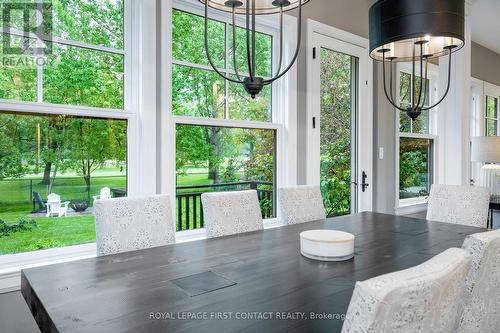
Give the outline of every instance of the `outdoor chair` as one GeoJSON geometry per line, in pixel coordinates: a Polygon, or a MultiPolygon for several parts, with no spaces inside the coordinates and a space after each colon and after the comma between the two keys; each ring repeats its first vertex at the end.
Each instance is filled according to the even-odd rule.
{"type": "Polygon", "coordinates": [[[44,213],[48,210],[47,209],[46,205],[41,196],[39,192],[33,192],[33,209],[32,213],[44,213]],[[39,205],[38,206],[38,209],[35,209],[35,204],[39,205]]]}
{"type": "Polygon", "coordinates": [[[59,217],[66,216],[67,214],[68,206],[70,202],[69,201],[61,202],[61,200],[60,196],[54,193],[52,193],[48,195],[47,206],[47,210],[46,217],[56,216],[59,217]]]}
{"type": "Polygon", "coordinates": [[[101,188],[100,193],[100,194],[96,196],[93,196],[94,201],[95,201],[99,199],[103,199],[103,200],[112,198],[111,197],[111,190],[109,187],[108,187],[101,188]]]}

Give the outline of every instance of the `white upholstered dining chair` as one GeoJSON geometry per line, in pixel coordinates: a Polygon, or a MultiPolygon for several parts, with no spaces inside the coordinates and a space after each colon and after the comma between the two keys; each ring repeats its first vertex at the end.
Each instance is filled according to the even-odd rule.
{"type": "Polygon", "coordinates": [[[207,238],[218,237],[264,229],[262,215],[256,190],[248,190],[246,191],[221,192],[203,193],[201,199],[203,207],[204,219],[206,228],[207,238]]]}
{"type": "Polygon", "coordinates": [[[136,250],[159,246],[167,245],[175,242],[175,226],[172,215],[170,199],[168,195],[156,195],[147,197],[129,198],[126,197],[122,198],[100,199],[96,200],[94,204],[94,208],[96,231],[97,255],[107,255],[116,253],[136,250]]]}
{"type": "Polygon", "coordinates": [[[500,230],[487,232],[474,234],[467,237],[462,248],[470,253],[472,257],[472,265],[466,280],[466,288],[463,300],[464,308],[457,333],[473,333],[477,332],[486,333],[496,333],[500,331],[500,230]]]}
{"type": "Polygon", "coordinates": [[[280,200],[280,210],[283,224],[295,224],[325,219],[326,215],[320,188],[319,186],[315,186],[301,185],[303,186],[298,186],[283,188],[279,188],[280,200]]]}
{"type": "Polygon", "coordinates": [[[459,314],[459,301],[464,289],[464,282],[471,264],[471,257],[464,249],[451,248],[419,265],[408,269],[376,277],[356,284],[343,327],[342,333],[415,333],[419,332],[448,333],[453,333],[459,314]]]}
{"type": "Polygon", "coordinates": [[[428,205],[427,216],[427,220],[468,225],[487,228],[490,193],[488,188],[473,186],[441,185],[434,184],[431,188],[428,205]]]}

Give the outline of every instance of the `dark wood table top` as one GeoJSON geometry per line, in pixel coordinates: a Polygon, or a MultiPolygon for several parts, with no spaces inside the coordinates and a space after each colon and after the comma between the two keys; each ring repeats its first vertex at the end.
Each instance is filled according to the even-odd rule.
{"type": "Polygon", "coordinates": [[[340,332],[342,324],[341,316],[346,312],[355,282],[416,265],[451,247],[460,247],[467,234],[486,231],[480,228],[433,222],[405,217],[373,213],[362,213],[353,215],[215,239],[198,241],[29,269],[22,271],[22,293],[42,331],[69,332],[246,332],[274,332],[278,331],[297,332],[340,332]],[[322,228],[342,230],[355,234],[355,258],[344,262],[318,262],[301,256],[299,250],[299,235],[301,231],[322,228]]]}

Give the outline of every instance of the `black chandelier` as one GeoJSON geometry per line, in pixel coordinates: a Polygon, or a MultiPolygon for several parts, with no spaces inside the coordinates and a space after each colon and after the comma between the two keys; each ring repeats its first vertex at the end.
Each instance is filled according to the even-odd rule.
{"type": "Polygon", "coordinates": [[[301,40],[301,30],[302,6],[311,0],[198,0],[205,4],[205,24],[204,41],[205,51],[209,62],[214,71],[226,80],[244,85],[245,89],[253,98],[260,93],[264,86],[271,84],[280,78],[288,72],[296,60],[299,52],[301,40]],[[256,75],[256,15],[279,14],[280,18],[280,44],[279,61],[276,72],[272,78],[265,79],[256,75]],[[209,6],[215,9],[231,13],[232,17],[232,35],[233,41],[232,45],[233,65],[236,79],[225,75],[217,69],[213,62],[209,52],[208,19],[208,8],[209,6]],[[282,70],[283,54],[283,16],[284,12],[298,7],[297,48],[290,64],[282,70]],[[244,76],[240,75],[241,71],[237,69],[236,54],[236,14],[240,14],[245,15],[246,23],[246,53],[248,76],[244,76]]]}
{"type": "Polygon", "coordinates": [[[370,57],[383,63],[383,78],[385,95],[392,105],[399,110],[406,112],[411,119],[415,119],[424,111],[432,109],[443,101],[450,89],[452,54],[464,46],[465,5],[463,0],[379,0],[370,8],[369,19],[370,57]],[[449,59],[447,88],[443,96],[433,105],[425,107],[425,103],[428,97],[428,63],[430,59],[439,57],[447,54],[449,59]],[[400,107],[393,95],[393,62],[405,62],[412,61],[412,73],[410,83],[410,97],[411,105],[407,108],[400,107]],[[386,85],[386,63],[390,64],[390,93],[388,93],[386,85]],[[416,66],[418,62],[420,67],[420,82],[416,84],[416,66]]]}

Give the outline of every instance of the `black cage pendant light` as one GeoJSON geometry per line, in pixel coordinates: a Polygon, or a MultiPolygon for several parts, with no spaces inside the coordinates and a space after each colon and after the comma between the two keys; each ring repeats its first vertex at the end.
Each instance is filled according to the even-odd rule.
{"type": "Polygon", "coordinates": [[[394,107],[407,113],[412,119],[416,119],[423,111],[431,109],[441,103],[449,92],[451,75],[452,54],[464,46],[465,6],[464,0],[379,0],[370,8],[369,19],[370,57],[383,63],[383,71],[384,91],[387,98],[394,107]],[[442,97],[433,105],[425,107],[428,91],[427,83],[429,59],[447,55],[449,59],[447,89],[442,97]],[[412,62],[411,89],[411,105],[407,108],[400,107],[398,102],[393,95],[392,62],[412,62]],[[388,93],[386,83],[386,63],[390,65],[390,93],[388,93]],[[418,63],[420,68],[420,83],[416,78],[416,67],[418,63]]]}
{"type": "Polygon", "coordinates": [[[271,84],[288,72],[296,60],[299,52],[301,40],[301,30],[302,6],[311,0],[198,0],[205,4],[205,30],[204,34],[205,42],[205,50],[209,62],[214,71],[226,80],[244,85],[245,89],[253,98],[260,93],[264,86],[271,84]],[[265,79],[256,75],[256,15],[279,14],[280,20],[280,42],[279,61],[276,72],[271,78],[265,79]],[[212,60],[209,50],[208,21],[208,8],[209,6],[215,9],[230,13],[232,16],[232,32],[233,42],[232,47],[233,63],[235,78],[227,76],[217,69],[212,60]],[[284,12],[298,7],[297,47],[291,62],[282,70],[283,54],[283,18],[284,12]],[[247,76],[241,76],[242,70],[237,68],[236,57],[236,14],[244,15],[246,23],[245,27],[246,33],[246,54],[247,64],[246,68],[247,76]]]}

